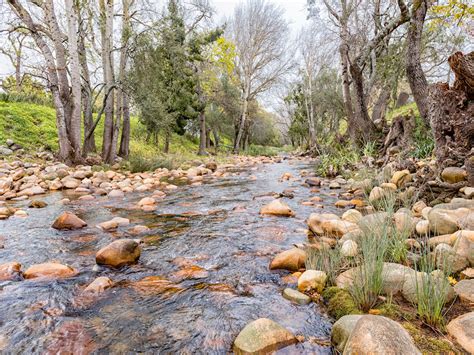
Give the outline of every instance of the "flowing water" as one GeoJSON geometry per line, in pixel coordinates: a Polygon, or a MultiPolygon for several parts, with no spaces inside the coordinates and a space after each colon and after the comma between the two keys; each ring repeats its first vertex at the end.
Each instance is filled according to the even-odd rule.
{"type": "MultiPolygon", "coordinates": [[[[32,264],[50,261],[65,263],[80,271],[73,278],[53,280],[29,280],[0,282],[0,352],[11,353],[184,353],[224,354],[231,352],[233,340],[247,323],[261,317],[267,317],[279,323],[294,333],[305,337],[305,341],[279,351],[279,353],[330,353],[332,349],[318,344],[317,339],[329,339],[331,323],[317,304],[295,305],[280,295],[287,285],[284,277],[288,272],[269,271],[268,265],[273,255],[305,240],[305,219],[317,208],[300,204],[314,195],[301,181],[278,181],[282,174],[287,171],[297,178],[301,169],[312,169],[307,161],[285,160],[280,163],[261,165],[237,171],[230,177],[205,180],[201,186],[182,186],[160,201],[155,212],[144,212],[133,207],[146,193],[130,193],[123,199],[98,198],[92,201],[75,201],[76,195],[58,192],[42,197],[50,205],[42,209],[28,209],[28,218],[12,218],[0,222],[0,235],[5,248],[0,250],[0,263],[18,261],[26,268],[32,264]],[[117,238],[130,236],[126,230],[138,224],[147,225],[152,230],[143,237],[142,253],[138,264],[117,270],[96,266],[94,255],[97,250],[117,238]],[[283,199],[297,213],[295,218],[259,216],[258,210],[272,199],[266,193],[279,192],[289,188],[294,188],[294,199],[283,199]],[[77,231],[56,231],[50,227],[55,218],[65,210],[72,211],[88,223],[88,227],[77,231]],[[98,297],[84,297],[80,291],[98,276],[109,276],[116,285],[98,297]],[[129,218],[132,224],[113,233],[101,232],[95,225],[116,216],[129,218]],[[73,201],[70,205],[64,205],[58,201],[67,196],[73,201]],[[136,282],[150,276],[146,282],[136,282]]],[[[332,211],[335,197],[330,196],[328,190],[321,189],[326,212],[332,211]]],[[[26,208],[28,201],[13,205],[26,208]]]]}

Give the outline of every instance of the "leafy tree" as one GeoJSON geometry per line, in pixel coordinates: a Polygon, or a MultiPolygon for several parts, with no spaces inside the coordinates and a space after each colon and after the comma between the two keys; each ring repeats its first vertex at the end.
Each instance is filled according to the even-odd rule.
{"type": "Polygon", "coordinates": [[[171,135],[173,131],[179,134],[184,134],[187,121],[196,118],[200,109],[200,105],[196,91],[197,79],[194,71],[190,64],[193,56],[185,42],[186,33],[183,18],[176,0],[170,0],[168,4],[168,10],[159,27],[159,31],[143,36],[138,45],[134,56],[130,75],[133,98],[140,111],[140,118],[147,128],[149,135],[157,136],[162,131],[165,135],[164,151],[168,153],[171,135]]]}

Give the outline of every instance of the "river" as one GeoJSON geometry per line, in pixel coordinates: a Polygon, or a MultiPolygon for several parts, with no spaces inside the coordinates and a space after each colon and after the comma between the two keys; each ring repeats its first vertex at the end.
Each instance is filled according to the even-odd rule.
{"type": "MultiPolygon", "coordinates": [[[[296,334],[304,336],[305,341],[279,351],[279,353],[331,353],[331,347],[319,345],[315,339],[330,339],[331,321],[316,304],[296,305],[281,296],[287,272],[269,271],[268,264],[276,253],[290,248],[292,244],[305,242],[306,218],[318,208],[300,204],[314,195],[299,176],[301,169],[312,170],[311,162],[287,159],[279,163],[265,164],[234,171],[231,176],[223,178],[206,178],[201,186],[183,185],[158,202],[156,212],[144,212],[133,207],[147,193],[129,193],[122,199],[100,198],[90,201],[78,201],[75,193],[59,192],[39,197],[49,205],[42,209],[27,209],[28,201],[13,203],[17,207],[25,207],[29,216],[0,221],[0,235],[3,239],[4,249],[0,249],[0,262],[19,261],[24,269],[33,264],[54,260],[72,266],[80,272],[72,278],[53,280],[24,280],[0,282],[0,350],[6,353],[136,353],[225,354],[231,351],[234,339],[247,323],[261,317],[270,318],[296,334]],[[125,226],[112,233],[100,231],[95,225],[116,216],[129,218],[132,225],[146,225],[152,230],[142,236],[142,253],[138,264],[117,270],[96,266],[94,255],[99,248],[120,237],[130,237],[125,226]],[[266,193],[281,191],[294,188],[294,199],[283,199],[297,214],[294,218],[260,216],[258,212],[262,205],[272,200],[266,193]],[[88,227],[75,231],[58,231],[51,228],[52,221],[63,211],[72,211],[88,223],[88,227]],[[99,297],[91,298],[81,296],[81,290],[98,276],[109,276],[116,284],[99,297]],[[300,179],[278,181],[285,171],[300,179]],[[66,205],[58,202],[66,196],[73,202],[66,205]],[[135,282],[152,275],[148,284],[135,282]]],[[[325,212],[334,212],[336,196],[331,196],[329,190],[321,188],[325,212]]]]}

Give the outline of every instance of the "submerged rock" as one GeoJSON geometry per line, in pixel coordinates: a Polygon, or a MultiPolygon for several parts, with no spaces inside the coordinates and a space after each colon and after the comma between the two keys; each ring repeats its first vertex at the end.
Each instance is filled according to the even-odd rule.
{"type": "Polygon", "coordinates": [[[107,289],[113,286],[113,282],[107,277],[101,276],[103,277],[98,277],[91,283],[85,288],[83,292],[88,293],[92,293],[99,294],[103,292],[107,289]]]}
{"type": "Polygon", "coordinates": [[[284,203],[279,199],[277,199],[266,205],[261,208],[260,213],[260,214],[265,215],[286,216],[294,216],[294,212],[291,210],[289,206],[284,203]]]}
{"type": "Polygon", "coordinates": [[[99,250],[96,254],[96,263],[100,265],[105,265],[117,268],[122,266],[136,263],[140,256],[141,251],[139,245],[136,241],[129,239],[121,239],[115,241],[104,247],[99,250]]]}
{"type": "Polygon", "coordinates": [[[277,323],[267,318],[260,318],[248,324],[239,334],[234,342],[233,350],[235,354],[267,354],[292,344],[298,343],[294,335],[277,323]]]}
{"type": "Polygon", "coordinates": [[[79,229],[84,227],[87,226],[87,223],[78,217],[74,214],[70,212],[63,212],[55,221],[52,226],[54,228],[60,230],[68,230],[79,229]]]}
{"type": "Polygon", "coordinates": [[[31,208],[43,208],[47,206],[48,204],[46,202],[39,200],[32,200],[29,205],[28,207],[31,208]]]}
{"type": "Polygon", "coordinates": [[[8,263],[0,264],[0,281],[11,280],[19,278],[21,275],[21,264],[17,262],[6,262],[8,263]]]}
{"type": "Polygon", "coordinates": [[[38,278],[42,277],[49,278],[65,278],[73,276],[77,273],[76,270],[69,266],[58,263],[52,262],[46,262],[48,263],[37,264],[30,266],[24,273],[24,277],[27,279],[38,278]]]}

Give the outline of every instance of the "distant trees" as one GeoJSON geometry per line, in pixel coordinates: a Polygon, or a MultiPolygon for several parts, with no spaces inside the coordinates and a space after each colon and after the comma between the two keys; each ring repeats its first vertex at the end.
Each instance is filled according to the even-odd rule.
{"type": "Polygon", "coordinates": [[[240,149],[245,147],[249,134],[248,115],[249,103],[256,99],[258,95],[268,90],[278,83],[291,66],[291,58],[288,47],[289,37],[288,25],[284,19],[282,10],[273,4],[262,0],[247,0],[246,2],[238,5],[235,10],[230,25],[231,39],[235,45],[236,51],[236,72],[240,82],[241,96],[241,110],[239,119],[235,123],[235,134],[233,147],[234,153],[238,153],[240,149]]]}

